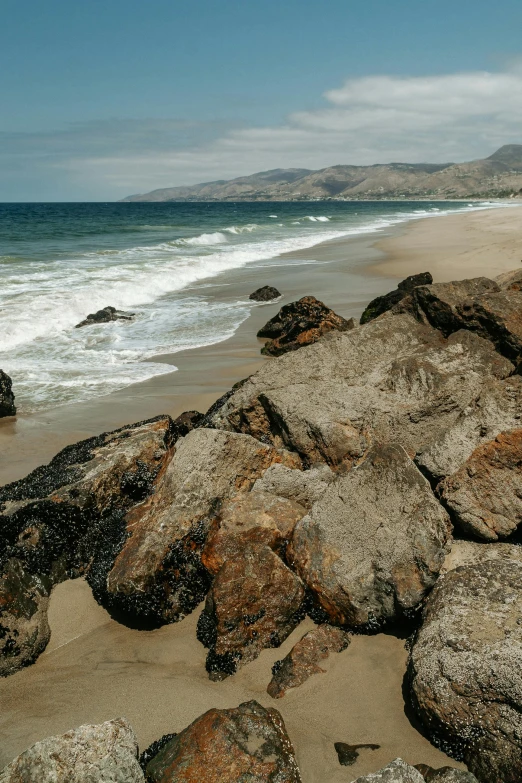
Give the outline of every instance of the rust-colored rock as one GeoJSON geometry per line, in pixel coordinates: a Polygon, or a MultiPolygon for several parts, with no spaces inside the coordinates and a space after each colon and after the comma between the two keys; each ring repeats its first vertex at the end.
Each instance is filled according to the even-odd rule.
{"type": "Polygon", "coordinates": [[[302,620],[302,608],[305,591],[301,581],[267,545],[252,547],[244,551],[241,558],[225,562],[214,581],[198,624],[198,639],[210,649],[207,659],[207,668],[211,679],[222,679],[236,671],[239,666],[255,659],[264,648],[279,646],[302,620]]]}
{"type": "Polygon", "coordinates": [[[511,535],[522,521],[522,428],[501,433],[494,439],[476,449],[460,469],[441,483],[439,490],[442,497],[453,513],[454,519],[462,531],[487,541],[494,541],[511,535]]]}
{"type": "Polygon", "coordinates": [[[212,524],[211,530],[202,552],[202,562],[212,574],[217,574],[224,562],[241,558],[245,548],[257,544],[265,544],[278,553],[282,550],[288,541],[298,520],[305,516],[306,510],[296,502],[264,492],[253,490],[225,502],[212,524]]]}
{"type": "Polygon", "coordinates": [[[340,653],[348,647],[350,642],[350,635],[342,629],[327,624],[323,624],[306,633],[294,646],[285,658],[275,663],[272,669],[273,675],[272,679],[268,686],[267,691],[272,698],[280,698],[284,696],[287,690],[298,687],[314,674],[326,671],[319,666],[320,662],[327,659],[331,653],[340,653]]]}
{"type": "Polygon", "coordinates": [[[354,319],[347,320],[338,315],[313,296],[308,296],[283,306],[277,315],[265,324],[256,335],[260,338],[269,338],[261,352],[267,355],[276,356],[315,343],[318,339],[332,330],[347,331],[356,327],[354,319]]]}
{"type": "Polygon", "coordinates": [[[242,704],[236,708],[223,710],[213,709],[205,713],[169,742],[146,766],[146,778],[151,783],[226,783],[297,783],[301,780],[293,749],[281,716],[277,710],[264,708],[254,700],[242,704]]]}
{"type": "Polygon", "coordinates": [[[0,579],[0,676],[8,676],[34,661],[45,648],[50,638],[50,630],[47,618],[50,584],[50,579],[42,579],[24,572],[23,565],[19,560],[11,559],[7,563],[0,579]]]}
{"type": "Polygon", "coordinates": [[[97,582],[101,602],[116,612],[123,612],[126,616],[146,623],[159,624],[180,619],[193,609],[206,595],[210,583],[209,576],[200,559],[201,550],[220,502],[240,492],[248,492],[255,481],[273,463],[284,459],[285,455],[249,436],[202,428],[194,430],[176,444],[175,453],[151,497],[129,511],[125,519],[125,535],[116,556],[97,582]]]}

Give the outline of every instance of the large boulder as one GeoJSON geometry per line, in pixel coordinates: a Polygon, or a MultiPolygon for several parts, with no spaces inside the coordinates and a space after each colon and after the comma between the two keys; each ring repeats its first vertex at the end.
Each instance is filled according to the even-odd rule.
{"type": "Polygon", "coordinates": [[[468,566],[475,565],[490,561],[505,560],[514,560],[522,563],[522,546],[517,544],[499,543],[486,543],[460,539],[457,539],[452,542],[451,547],[445,558],[443,566],[440,573],[443,574],[462,566],[468,566]]]}
{"type": "MultiPolygon", "coordinates": [[[[482,390],[489,384],[500,399],[509,398],[510,391],[504,392],[503,380],[514,372],[513,364],[497,353],[490,342],[467,331],[461,331],[446,340],[438,331],[417,322],[409,315],[396,316],[386,315],[350,333],[332,333],[317,343],[267,363],[236,390],[211,414],[209,424],[215,427],[247,433],[261,440],[296,451],[307,467],[326,462],[333,467],[357,463],[374,440],[400,441],[411,456],[425,451],[464,416],[469,417],[475,410],[482,390]]],[[[479,428],[460,456],[459,466],[472,452],[481,436],[479,428]]],[[[507,410],[504,418],[514,422],[515,408],[508,399],[502,403],[507,410]]]]}
{"type": "Polygon", "coordinates": [[[34,661],[47,645],[50,635],[47,613],[49,599],[50,581],[27,573],[23,570],[23,564],[18,560],[10,558],[5,565],[3,574],[0,578],[0,676],[8,676],[34,661]]]}
{"type": "Polygon", "coordinates": [[[145,779],[137,759],[138,749],[136,737],[131,727],[124,717],[97,725],[83,725],[60,736],[50,737],[37,743],[26,750],[0,772],[0,783],[145,783],[145,779]]]}
{"type": "Polygon", "coordinates": [[[434,282],[432,276],[429,272],[425,272],[409,276],[398,284],[397,288],[387,294],[375,298],[368,304],[363,313],[360,320],[361,326],[390,310],[409,295],[414,288],[420,285],[429,285],[434,282]]]}
{"type": "Polygon", "coordinates": [[[253,545],[265,544],[278,553],[282,552],[291,536],[295,525],[306,513],[305,508],[291,500],[260,491],[253,490],[248,493],[242,494],[225,502],[213,521],[211,529],[202,551],[202,562],[210,573],[217,574],[225,562],[241,558],[243,551],[253,545]]]}
{"type": "Polygon", "coordinates": [[[284,659],[276,662],[272,668],[273,677],[266,690],[272,698],[280,698],[284,696],[287,690],[300,686],[312,675],[325,672],[319,664],[328,658],[331,653],[339,653],[348,648],[350,641],[350,635],[343,629],[326,624],[322,624],[307,632],[294,646],[284,659]]]}
{"type": "Polygon", "coordinates": [[[354,627],[378,628],[385,623],[410,614],[434,585],[443,563],[451,533],[449,517],[432,493],[430,486],[400,445],[386,444],[373,446],[365,460],[345,475],[341,475],[332,483],[306,516],[296,526],[287,553],[288,559],[334,623],[354,627]]]}
{"type": "Polygon", "coordinates": [[[134,319],[135,315],[136,314],[118,310],[112,306],[108,306],[88,315],[84,320],[77,324],[75,328],[80,328],[86,326],[103,323],[109,323],[117,320],[130,321],[134,319]]]}
{"type": "Polygon", "coordinates": [[[378,772],[367,775],[358,778],[353,783],[424,783],[424,779],[418,770],[408,764],[401,759],[397,758],[378,772]]]}
{"type": "Polygon", "coordinates": [[[12,380],[6,373],[0,370],[0,417],[16,416],[16,408],[14,403],[15,397],[12,391],[12,380]]]}
{"type": "Polygon", "coordinates": [[[221,710],[213,709],[208,711],[164,746],[161,751],[146,765],[147,780],[151,783],[182,783],[267,783],[300,783],[301,779],[293,749],[281,716],[277,710],[264,708],[254,700],[232,709],[221,710]]]}
{"type": "Polygon", "coordinates": [[[518,269],[503,273],[496,277],[495,281],[501,290],[506,291],[522,291],[522,269],[518,269]]]}
{"type": "MultiPolygon", "coordinates": [[[[213,518],[221,502],[241,492],[248,492],[254,483],[272,463],[284,460],[286,455],[246,435],[199,428],[177,442],[174,454],[159,480],[152,495],[129,511],[123,520],[120,537],[111,555],[100,559],[91,567],[89,579],[98,600],[106,607],[130,621],[158,624],[175,621],[185,616],[206,596],[210,583],[209,575],[201,562],[201,549],[210,530],[213,518]]],[[[291,466],[297,462],[288,455],[291,466]]]]}
{"type": "Polygon", "coordinates": [[[281,296],[281,294],[276,288],[272,286],[267,285],[257,289],[249,296],[250,300],[261,302],[271,301],[281,296]]]}
{"type": "Polygon", "coordinates": [[[467,771],[448,766],[436,769],[424,764],[414,766],[419,771],[420,771],[426,783],[478,783],[477,778],[471,773],[467,771]]]}
{"type": "Polygon", "coordinates": [[[356,326],[353,319],[347,320],[338,315],[325,305],[314,297],[308,296],[297,301],[283,306],[279,312],[258,331],[257,336],[268,340],[261,352],[271,356],[277,356],[313,343],[332,330],[341,331],[351,330],[356,326]]]}
{"type": "Polygon", "coordinates": [[[305,590],[301,581],[267,545],[257,545],[244,550],[240,558],[226,560],[215,578],[198,622],[198,639],[209,648],[206,666],[211,679],[220,680],[234,673],[239,667],[255,659],[264,648],[278,647],[297,626],[303,618],[305,590]]]}
{"type": "Polygon", "coordinates": [[[314,502],[320,498],[328,486],[335,478],[336,474],[326,465],[322,465],[306,470],[292,469],[281,464],[275,464],[268,469],[261,478],[257,480],[253,487],[255,491],[265,492],[292,500],[306,509],[310,509],[314,502]]]}
{"type": "Polygon", "coordinates": [[[522,652],[522,564],[513,560],[493,560],[452,570],[440,578],[428,599],[424,611],[423,622],[411,651],[409,673],[414,708],[436,742],[453,755],[464,760],[481,783],[516,783],[522,778],[522,677],[520,663],[522,652]]]}
{"type": "Polygon", "coordinates": [[[488,541],[493,541],[510,536],[522,521],[522,428],[500,433],[496,438],[477,448],[457,471],[443,481],[439,488],[440,495],[451,512],[453,520],[463,533],[488,541]]]}

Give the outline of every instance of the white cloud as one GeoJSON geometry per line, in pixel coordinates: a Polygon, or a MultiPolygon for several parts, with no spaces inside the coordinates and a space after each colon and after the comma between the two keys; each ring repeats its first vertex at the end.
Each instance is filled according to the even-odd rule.
{"type": "Polygon", "coordinates": [[[371,76],[347,80],[342,87],[325,92],[325,108],[294,113],[280,126],[230,129],[206,127],[195,132],[191,125],[173,120],[119,121],[92,126],[75,126],[53,138],[32,135],[25,138],[24,150],[38,157],[38,145],[47,165],[78,182],[87,181],[103,196],[109,191],[115,197],[126,193],[237,176],[268,168],[285,167],[319,168],[339,163],[366,164],[391,161],[440,162],[468,160],[487,155],[504,143],[522,141],[522,68],[514,66],[510,71],[495,73],[475,72],[423,77],[371,76]]]}

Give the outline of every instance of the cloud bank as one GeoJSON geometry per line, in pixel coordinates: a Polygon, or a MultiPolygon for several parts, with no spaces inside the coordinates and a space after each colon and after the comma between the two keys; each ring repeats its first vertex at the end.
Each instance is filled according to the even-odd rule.
{"type": "Polygon", "coordinates": [[[25,167],[31,167],[32,176],[48,177],[59,186],[66,183],[68,191],[89,192],[95,198],[118,198],[128,194],[159,188],[227,178],[278,167],[320,168],[340,163],[363,164],[397,161],[420,162],[443,162],[469,160],[487,155],[503,144],[522,142],[522,68],[517,67],[505,72],[473,72],[423,77],[371,76],[347,80],[343,85],[324,94],[324,108],[293,113],[279,126],[236,128],[226,122],[201,124],[186,119],[114,120],[76,124],[55,133],[0,133],[0,166],[6,174],[24,175],[25,167]]]}

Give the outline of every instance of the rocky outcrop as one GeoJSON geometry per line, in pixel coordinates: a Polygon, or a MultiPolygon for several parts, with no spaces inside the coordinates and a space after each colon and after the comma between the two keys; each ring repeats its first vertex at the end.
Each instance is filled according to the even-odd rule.
{"type": "Polygon", "coordinates": [[[434,496],[428,483],[400,445],[387,444],[372,447],[365,460],[345,475],[341,475],[332,483],[306,516],[296,526],[287,553],[290,562],[334,623],[354,627],[378,628],[385,623],[409,615],[433,586],[443,563],[451,531],[449,518],[434,496]]]}
{"type": "Polygon", "coordinates": [[[209,650],[206,666],[211,679],[220,680],[234,673],[239,667],[255,659],[264,648],[278,647],[303,619],[305,590],[301,581],[268,546],[258,545],[244,550],[241,558],[226,561],[215,578],[198,623],[198,638],[209,650]]]}
{"type": "Polygon", "coordinates": [[[8,676],[34,661],[47,645],[50,637],[50,630],[47,618],[50,584],[50,580],[37,577],[25,572],[22,563],[15,559],[9,559],[5,565],[3,574],[0,578],[0,676],[8,676]]]}
{"type": "Polygon", "coordinates": [[[0,783],[91,783],[145,783],[145,779],[137,759],[138,748],[135,734],[126,719],[121,718],[96,725],[85,725],[59,736],[47,738],[37,743],[25,751],[0,772],[0,783]]]}
{"type": "Polygon", "coordinates": [[[464,540],[454,540],[451,544],[451,548],[446,556],[440,573],[443,574],[453,570],[462,566],[468,566],[477,565],[488,561],[507,560],[514,560],[522,563],[522,546],[517,544],[497,543],[479,543],[474,541],[464,540]]]}
{"type": "Polygon", "coordinates": [[[472,566],[460,567],[441,577],[428,599],[424,611],[423,622],[411,651],[410,664],[410,681],[414,707],[437,743],[457,757],[462,758],[481,783],[514,783],[522,777],[522,677],[519,663],[522,646],[522,563],[511,560],[495,560],[472,566]]]}
{"type": "Polygon", "coordinates": [[[445,340],[438,331],[417,322],[409,315],[385,315],[352,332],[330,334],[317,343],[267,363],[247,380],[212,413],[208,422],[215,427],[247,433],[259,439],[297,452],[307,467],[325,462],[334,467],[357,463],[375,440],[400,442],[411,456],[424,455],[426,466],[430,462],[439,476],[454,472],[480,443],[504,429],[516,426],[522,384],[519,378],[509,378],[515,366],[498,354],[490,342],[467,331],[460,331],[445,340]],[[465,427],[470,430],[465,438],[454,438],[430,458],[428,451],[434,444],[442,443],[453,426],[465,427]]]}
{"type": "Polygon", "coordinates": [[[495,281],[501,290],[506,291],[522,291],[522,270],[513,270],[509,272],[503,273],[495,278],[495,281]]]}
{"type": "Polygon", "coordinates": [[[103,323],[106,323],[118,320],[129,321],[133,320],[136,314],[118,310],[112,306],[108,306],[88,315],[84,320],[77,324],[75,328],[80,328],[86,326],[103,323]]]}
{"type": "Polygon", "coordinates": [[[265,544],[278,553],[282,552],[291,536],[296,523],[305,515],[306,511],[301,505],[282,497],[277,497],[271,494],[253,490],[225,502],[213,522],[202,551],[202,562],[210,573],[217,574],[225,562],[241,558],[243,551],[253,546],[265,544]]]}
{"type": "Polygon", "coordinates": [[[330,483],[334,480],[336,475],[326,464],[307,470],[298,470],[289,468],[281,464],[273,464],[254,485],[254,490],[269,493],[292,500],[306,509],[310,509],[314,502],[320,498],[330,483]]]}
{"type": "Polygon", "coordinates": [[[368,304],[363,313],[360,320],[361,326],[386,312],[390,310],[401,301],[407,297],[416,286],[423,285],[430,285],[433,281],[432,275],[428,272],[409,276],[399,283],[396,289],[385,295],[377,297],[368,304]]]}
{"type": "Polygon", "coordinates": [[[296,464],[295,459],[247,436],[199,427],[176,443],[175,452],[158,482],[152,495],[129,511],[123,521],[124,527],[115,556],[91,569],[95,576],[89,578],[101,603],[123,617],[153,624],[160,624],[180,619],[193,609],[206,595],[210,582],[209,575],[201,562],[201,549],[210,530],[213,517],[221,502],[241,492],[248,492],[255,481],[271,464],[288,458],[292,465],[296,464]]]}
{"type": "Polygon", "coordinates": [[[277,356],[290,351],[294,351],[302,347],[316,342],[322,336],[333,330],[340,331],[347,331],[356,327],[353,319],[347,320],[338,315],[314,297],[308,296],[297,301],[283,306],[277,315],[265,324],[257,334],[258,338],[269,338],[261,352],[266,355],[277,356]]]}
{"type": "Polygon", "coordinates": [[[478,783],[477,779],[472,773],[452,767],[447,766],[439,769],[435,769],[426,765],[415,765],[415,768],[420,771],[426,783],[478,783]]]}
{"type": "Polygon", "coordinates": [[[424,779],[418,770],[404,762],[402,759],[398,758],[379,771],[356,779],[353,783],[424,783],[424,779]]]}
{"type": "Polygon", "coordinates": [[[15,397],[12,391],[12,380],[6,373],[0,370],[0,418],[4,417],[15,416],[16,414],[16,408],[14,403],[15,397]]]}
{"type": "Polygon", "coordinates": [[[171,783],[176,780],[185,783],[262,783],[300,783],[301,779],[293,749],[280,714],[276,709],[266,709],[253,700],[233,709],[222,710],[212,709],[199,718],[167,744],[146,766],[147,781],[151,783],[171,783]]]}
{"type": "Polygon", "coordinates": [[[346,631],[329,625],[323,624],[306,633],[294,646],[284,659],[276,662],[272,668],[273,677],[266,690],[272,698],[280,698],[285,695],[287,690],[300,686],[312,675],[325,672],[319,664],[328,658],[331,653],[339,653],[348,648],[350,641],[350,636],[346,631]]]}
{"type": "Polygon", "coordinates": [[[501,433],[493,440],[489,441],[475,450],[458,471],[445,479],[438,488],[446,506],[451,511],[453,520],[462,532],[487,541],[493,541],[510,536],[522,521],[522,428],[501,433]]]}
{"type": "Polygon", "coordinates": [[[249,297],[250,300],[261,302],[271,301],[281,296],[281,294],[275,287],[266,285],[260,288],[253,292],[249,297]]]}

